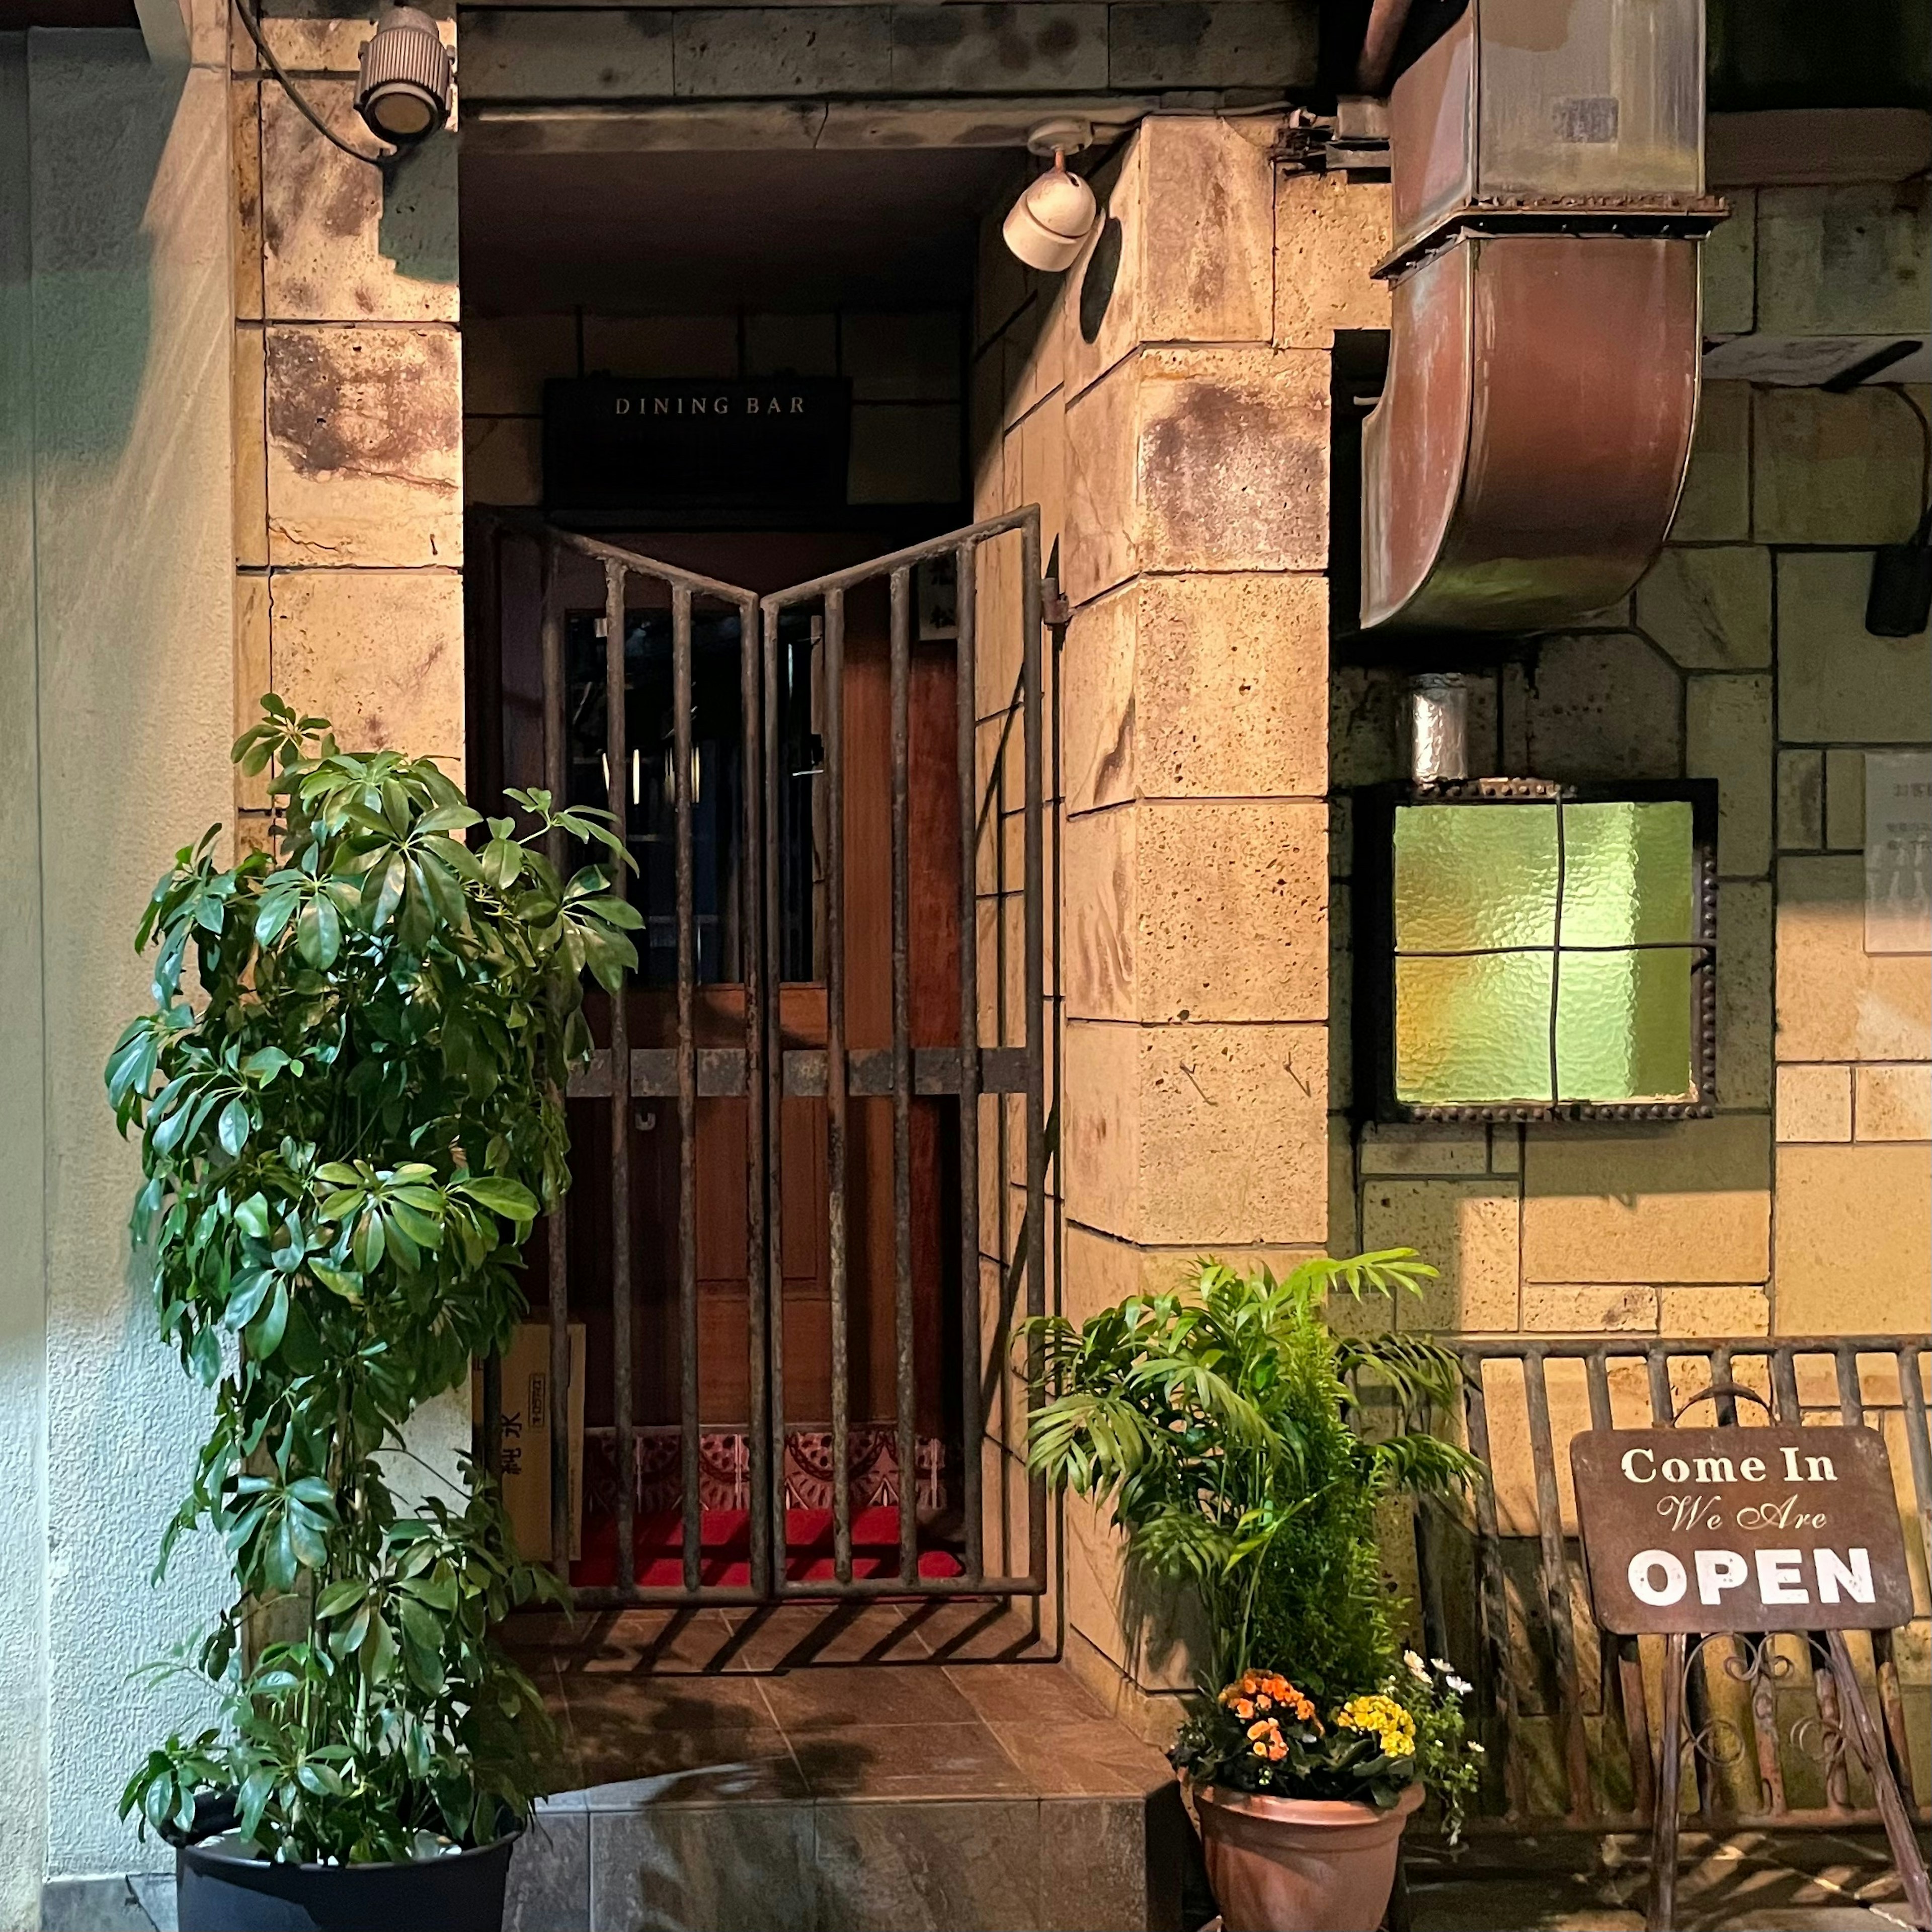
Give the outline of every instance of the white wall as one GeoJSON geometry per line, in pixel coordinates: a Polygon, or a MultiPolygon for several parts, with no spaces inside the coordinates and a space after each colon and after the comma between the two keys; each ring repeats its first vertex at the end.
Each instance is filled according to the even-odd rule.
{"type": "Polygon", "coordinates": [[[142,904],[174,848],[230,814],[232,602],[226,79],[216,68],[158,70],[136,34],[37,32],[0,41],[0,853],[8,901],[0,926],[0,1924],[33,1925],[43,1878],[164,1865],[159,1847],[140,1852],[113,1815],[119,1786],[141,1755],[170,1729],[203,1722],[202,1702],[187,1685],[134,1686],[128,1672],[203,1627],[223,1594],[219,1550],[208,1538],[188,1547],[164,1590],[148,1587],[157,1538],[189,1482],[206,1403],[158,1341],[124,1229],[139,1162],[116,1134],[100,1082],[103,1059],[122,1023],[145,1003],[146,974],[130,944],[142,904]]]}
{"type": "Polygon", "coordinates": [[[41,1118],[43,1100],[38,803],[33,592],[32,320],[30,294],[26,36],[0,34],[0,1735],[10,1745],[0,1755],[0,1925],[34,1923],[46,1832],[44,1744],[42,1366],[44,1354],[41,1118]]]}

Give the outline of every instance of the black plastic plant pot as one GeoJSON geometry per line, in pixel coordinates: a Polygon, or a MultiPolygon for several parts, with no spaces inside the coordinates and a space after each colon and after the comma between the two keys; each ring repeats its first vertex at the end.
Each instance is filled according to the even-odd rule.
{"type": "Polygon", "coordinates": [[[218,1840],[183,1846],[177,1852],[178,1923],[194,1932],[500,1932],[508,1864],[514,1836],[478,1848],[401,1863],[348,1865],[279,1864],[244,1855],[218,1840]]]}

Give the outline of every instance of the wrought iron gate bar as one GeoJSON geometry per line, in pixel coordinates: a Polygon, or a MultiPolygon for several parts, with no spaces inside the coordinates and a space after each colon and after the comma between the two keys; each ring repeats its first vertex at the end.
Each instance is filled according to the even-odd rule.
{"type": "Polygon", "coordinates": [[[916,1465],[911,1166],[912,1069],[910,939],[910,569],[902,565],[890,577],[890,762],[891,1080],[893,1234],[895,1394],[899,1472],[898,1531],[900,1579],[909,1583],[918,1572],[917,1492],[911,1475],[916,1465]]]}
{"type": "MultiPolygon", "coordinates": [[[[550,1390],[566,1391],[566,1399],[550,1403],[550,1549],[560,1574],[566,1574],[576,1522],[568,1474],[572,1448],[568,1391],[575,1372],[571,1358],[566,1216],[559,1210],[547,1220],[550,1390]],[[555,1480],[558,1470],[566,1472],[564,1480],[555,1480]]],[[[543,705],[543,759],[545,787],[558,802],[568,798],[563,625],[556,554],[546,544],[539,549],[540,656],[543,705]]],[[[546,856],[558,878],[566,874],[566,835],[554,827],[548,836],[546,856]]]]}
{"type": "MultiPolygon", "coordinates": [[[[1022,1095],[1027,1090],[1024,1049],[1012,1048],[975,1049],[964,1072],[959,1050],[950,1047],[914,1047],[912,1054],[913,1093],[921,1098],[962,1095],[969,1074],[975,1093],[1022,1095]]],[[[696,1055],[699,1098],[740,1098],[748,1094],[747,1053],[744,1048],[700,1047],[696,1055]]],[[[678,1060],[672,1048],[632,1048],[630,1093],[633,1098],[673,1098],[678,1094],[678,1060]]],[[[855,1048],[846,1054],[848,1093],[858,1097],[887,1097],[892,1093],[892,1054],[890,1048],[855,1048]]],[[[794,1049],[784,1052],[784,1092],[788,1098],[821,1098],[826,1094],[826,1055],[820,1048],[794,1049]]],[[[610,1057],[608,1049],[597,1049],[589,1064],[573,1072],[567,1091],[572,1100],[607,1098],[610,1092],[610,1057]]]]}
{"type": "MultiPolygon", "coordinates": [[[[673,586],[673,745],[676,962],[676,1066],[679,1135],[678,1250],[681,1464],[684,1495],[697,1496],[699,1476],[699,1344],[697,1276],[696,1136],[697,1074],[694,1011],[696,967],[692,811],[692,592],[686,585],[673,586]]],[[[695,1592],[700,1580],[701,1517],[696,1510],[682,1511],[682,1556],[685,1588],[695,1592]]],[[[626,1508],[634,1508],[634,1498],[626,1494],[626,1508]]],[[[634,1576],[634,1570],[620,1570],[620,1576],[634,1576]]]]}
{"type": "MultiPolygon", "coordinates": [[[[1043,580],[1040,515],[1036,508],[1029,508],[1022,524],[1024,815],[1024,954],[1027,1204],[1023,1233],[1027,1245],[1027,1303],[1029,1319],[1036,1321],[1046,1313],[1045,1189],[1046,1151],[1045,1118],[1044,836],[1044,761],[1042,644],[1043,580]]],[[[1048,1559],[1046,1493],[1043,1477],[1029,1478],[1029,1572],[1044,1576],[1048,1559]]],[[[1037,1330],[1030,1330],[1027,1355],[1029,1415],[1041,1405],[1042,1358],[1037,1330]]]]}
{"type": "MultiPolygon", "coordinates": [[[[504,542],[524,537],[538,560],[544,784],[561,804],[571,797],[564,557],[581,558],[602,575],[604,796],[628,848],[632,746],[627,723],[628,593],[634,579],[668,592],[670,617],[672,798],[676,958],[675,1045],[632,1046],[625,997],[610,1000],[607,1043],[568,1081],[568,1100],[603,1103],[610,1123],[610,1422],[586,1432],[616,1447],[616,1581],[575,1592],[584,1606],[766,1603],[781,1598],[1036,1597],[1046,1590],[1046,1498],[1040,1484],[1028,1483],[1028,1574],[986,1574],[980,1452],[986,1414],[981,1334],[979,1106],[981,1094],[1024,1096],[1028,1142],[1024,1245],[1027,1312],[1045,1310],[1044,892],[1039,511],[1031,506],[766,596],[515,512],[490,513],[500,624],[504,542]],[[699,1102],[721,1098],[746,1102],[748,1413],[749,1578],[744,1584],[707,1583],[704,1576],[697,1143],[699,1102]],[[916,1047],[911,1038],[910,705],[915,570],[941,559],[955,571],[960,986],[958,1045],[916,1047]],[[1016,534],[1022,556],[1022,667],[995,766],[1019,711],[1025,760],[1023,1043],[980,1040],[976,849],[986,829],[976,800],[978,556],[988,542],[1016,534]],[[825,1102],[834,1576],[811,1582],[785,1574],[786,1499],[773,1446],[784,1441],[782,1146],[786,1099],[825,1102]],[[956,1576],[920,1575],[912,1144],[915,1100],[958,1100],[963,1557],[956,1576]],[[678,1584],[638,1584],[637,1282],[631,1220],[632,1102],[676,1100],[679,1141],[676,1268],[681,1526],[678,1584]],[[854,1049],[848,1043],[844,824],[846,593],[884,579],[890,607],[891,1046],[854,1049]],[[850,1478],[850,1100],[889,1100],[892,1123],[894,1431],[900,1472],[896,1574],[854,1574],[850,1478]],[[738,614],[742,746],[742,1046],[700,1043],[695,825],[694,610],[700,601],[738,614]],[[784,970],[778,846],[782,824],[781,614],[808,604],[822,613],[826,1046],[786,1048],[776,998],[784,970]]],[[[564,1216],[550,1216],[548,1233],[552,1563],[567,1574],[576,1516],[571,1492],[571,1382],[569,1249],[564,1216]]],[[[567,870],[567,841],[558,832],[547,848],[559,872],[567,870]]],[[[500,1377],[485,1365],[486,1426],[500,1377]]]]}
{"type": "MultiPolygon", "coordinates": [[[[635,1461],[632,1324],[635,1288],[632,1253],[630,1112],[628,1096],[616,1090],[614,1082],[610,1100],[610,1246],[614,1425],[617,1431],[616,1574],[626,1579],[634,1574],[635,1461]]],[[[608,806],[628,854],[626,642],[627,572],[621,562],[605,561],[605,773],[608,806]]],[[[614,1065],[628,1065],[628,1000],[621,988],[609,1001],[609,1034],[614,1065]]],[[[620,862],[610,867],[616,894],[628,892],[628,867],[620,862]]]]}
{"type": "MultiPolygon", "coordinates": [[[[1633,1808],[1624,1811],[1599,1802],[1600,1772],[1610,1766],[1592,1759],[1572,1606],[1582,1601],[1580,1560],[1562,1521],[1555,1438],[1546,1375],[1552,1361],[1582,1366],[1592,1428],[1614,1426],[1611,1364],[1642,1363],[1651,1426],[1673,1426],[1681,1419],[1670,1370],[1678,1362],[1698,1365],[1697,1394],[1684,1411],[1710,1404],[1720,1424],[1738,1424],[1739,1370],[1762,1371],[1772,1420],[1788,1424],[1828,1417],[1850,1426],[1872,1426],[1874,1409],[1897,1418],[1905,1438],[1922,1553],[1932,1557],[1932,1450],[1922,1375],[1932,1346],[1923,1336],[1866,1336],[1670,1339],[1646,1336],[1448,1340],[1466,1365],[1464,1409],[1468,1447],[1486,1462],[1492,1460],[1492,1400],[1508,1386],[1484,1370],[1520,1365],[1522,1415],[1532,1460],[1537,1593],[1519,1599],[1524,1627],[1518,1641],[1504,1562],[1506,1539],[1492,1487],[1477,1492],[1466,1525],[1476,1542],[1477,1624],[1503,1784],[1503,1813],[1472,1820],[1476,1831],[1648,1829],[1659,1795],[1660,1753],[1689,1746],[1697,1799],[1685,1829],[1840,1828],[1882,1822],[1876,1807],[1853,1802],[1844,1726],[1858,1720],[1856,1683],[1842,1682],[1850,1653],[1813,1633],[1796,1630],[1819,1713],[1780,1734],[1775,1685],[1793,1681],[1776,1638],[1692,1640],[1675,1682],[1667,1682],[1660,1725],[1652,1726],[1639,1640],[1598,1632],[1606,1750],[1621,1726],[1633,1808]],[[1540,1637],[1556,1668],[1563,1786],[1561,1812],[1532,1809],[1515,1660],[1540,1637]],[[1759,1802],[1731,1808],[1722,1799],[1714,1738],[1740,1729],[1738,1717],[1712,1712],[1712,1690],[1721,1684],[1744,1691],[1759,1802]],[[1816,1736],[1825,1803],[1792,1806],[1784,1750],[1816,1736]],[[1798,1365],[1806,1359],[1831,1372],[1830,1397],[1805,1399],[1798,1365]],[[1862,1370],[1897,1376],[1897,1399],[1868,1397],[1862,1370]]],[[[1893,1633],[1879,1631],[1872,1641],[1886,1751],[1908,1806],[1923,1823],[1932,1809],[1914,1799],[1904,1696],[1893,1633]]],[[[1419,1581],[1430,1642],[1443,1627],[1436,1511],[1424,1508],[1418,1516],[1419,1581]]]]}
{"type": "MultiPolygon", "coordinates": [[[[1033,506],[769,595],[762,600],[768,706],[776,704],[777,615],[783,610],[817,604],[824,611],[826,839],[826,1049],[784,1051],[773,1033],[784,1092],[826,1100],[835,1589],[838,1595],[1040,1594],[1046,1573],[1046,1498],[1038,1483],[1029,1484],[1028,1578],[985,1576],[979,1453],[984,1422],[980,1374],[978,1100],[981,1092],[1024,1094],[1028,1108],[1028,1312],[1044,1311],[1043,896],[1039,514],[1033,506]],[[1029,1012],[1022,1048],[981,1048],[976,1030],[976,592],[977,556],[985,544],[1016,532],[1022,549],[1022,696],[1027,762],[1025,932],[1029,1012]],[[961,875],[961,1044],[956,1048],[915,1048],[910,1039],[910,690],[914,572],[943,559],[954,563],[957,604],[955,691],[961,875]],[[916,1498],[908,1471],[916,1437],[916,1346],[912,1268],[910,1106],[914,1096],[960,1096],[961,1336],[964,1354],[962,1483],[964,1559],[957,1577],[920,1576],[916,1498]],[[895,1422],[902,1473],[896,1579],[854,1577],[847,1467],[849,1435],[849,1100],[876,1096],[891,1100],[895,1422]],[[846,592],[884,579],[889,588],[892,1047],[853,1051],[845,1040],[843,695],[846,592]]],[[[770,1381],[774,1430],[783,1414],[783,1362],[775,1318],[770,1381]]],[[[778,1576],[772,1589],[781,1598],[826,1595],[824,1585],[778,1576]]],[[[776,829],[777,771],[768,765],[766,782],[768,820],[776,829]]],[[[776,1148],[783,1132],[775,1104],[769,1138],[776,1148]]]]}
{"type": "MultiPolygon", "coordinates": [[[[978,1044],[976,817],[974,792],[977,763],[976,606],[976,546],[962,542],[954,552],[956,626],[955,702],[959,877],[958,926],[959,991],[958,1042],[953,1069],[958,1101],[958,1142],[962,1455],[962,1481],[965,1578],[970,1585],[980,1582],[984,1564],[980,1458],[974,1435],[980,1425],[980,1347],[979,1186],[980,1097],[982,1088],[993,1084],[978,1044]]],[[[914,1083],[918,1091],[922,1054],[914,1050],[914,1083]]]]}
{"type": "MultiPolygon", "coordinates": [[[[853,1576],[849,1484],[843,1479],[849,1466],[849,1264],[848,1204],[848,1118],[845,1029],[844,662],[844,610],[842,588],[825,595],[824,614],[825,682],[824,713],[827,827],[826,948],[827,1163],[830,1202],[829,1250],[830,1390],[835,1577],[841,1586],[850,1586],[853,1576]]],[[[776,774],[769,775],[768,820],[777,819],[776,774]]],[[[782,1353],[774,1360],[774,1385],[782,1389],[785,1378],[782,1353]]],[[[776,1508],[784,1510],[783,1494],[775,1489],[776,1508]]]]}

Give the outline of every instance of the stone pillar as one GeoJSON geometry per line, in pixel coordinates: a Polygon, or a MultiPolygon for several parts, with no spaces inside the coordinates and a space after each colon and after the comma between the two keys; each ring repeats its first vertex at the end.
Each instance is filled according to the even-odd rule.
{"type": "MultiPolygon", "coordinates": [[[[1060,665],[1064,886],[1058,920],[1064,1058],[1058,1174],[1064,1212],[1058,1306],[1075,1322],[1132,1292],[1172,1285],[1196,1255],[1288,1264],[1328,1242],[1328,584],[1330,358],[1335,328],[1386,326],[1386,304],[1366,272],[1384,245],[1386,191],[1299,177],[1276,184],[1268,124],[1178,116],[1145,122],[1102,188],[1106,215],[1082,260],[1056,287],[1006,296],[1006,356],[981,386],[1006,399],[997,440],[980,429],[982,509],[1046,496],[1045,478],[1064,473],[1064,510],[1054,494],[1062,584],[1074,608],[1060,665]]],[[[1067,1654],[1151,1732],[1172,1722],[1172,1700],[1144,1696],[1188,1684],[1185,1641],[1124,1597],[1117,1539],[1094,1514],[1070,1502],[1065,1516],[1067,1654]]],[[[982,306],[1010,270],[991,256],[982,263],[982,306]]]]}
{"type": "MultiPolygon", "coordinates": [[[[464,746],[460,386],[455,140],[441,133],[386,172],[357,162],[326,142],[260,64],[254,44],[236,22],[230,40],[234,186],[236,728],[252,722],[260,695],[273,688],[301,711],[330,716],[346,748],[389,746],[438,758],[460,782],[464,746]]],[[[371,26],[368,18],[270,18],[266,28],[277,57],[333,130],[368,152],[377,146],[352,106],[358,51],[371,26]]],[[[256,836],[268,799],[261,781],[237,780],[239,836],[256,836]]]]}
{"type": "MultiPolygon", "coordinates": [[[[344,749],[390,748],[434,758],[460,784],[465,745],[461,392],[456,145],[452,127],[383,170],[355,160],[325,140],[260,63],[255,46],[231,15],[230,43],[234,296],[234,714],[238,733],[257,717],[260,697],[272,689],[300,712],[330,717],[344,749]]],[[[278,61],[332,130],[366,153],[378,148],[352,104],[358,51],[373,21],[353,17],[270,17],[265,32],[278,61]]],[[[432,1402],[411,1425],[412,1451],[451,1475],[471,1436],[466,1389],[432,1402]]],[[[266,778],[235,776],[237,847],[261,840],[268,820],[266,778]]]]}

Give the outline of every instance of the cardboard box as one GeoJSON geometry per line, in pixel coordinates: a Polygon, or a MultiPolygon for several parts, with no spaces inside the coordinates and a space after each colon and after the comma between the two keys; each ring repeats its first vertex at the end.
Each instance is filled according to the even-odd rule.
{"type": "MultiPolygon", "coordinates": [[[[502,1487],[505,1504],[520,1553],[527,1561],[544,1564],[551,1561],[551,1471],[550,1330],[547,1323],[520,1324],[502,1358],[502,1487]]],[[[572,1559],[581,1556],[584,1417],[585,1330],[582,1324],[569,1324],[571,1372],[568,1395],[572,1559]]],[[[482,1408],[481,1366],[472,1372],[472,1415],[480,1425],[482,1408]]]]}

